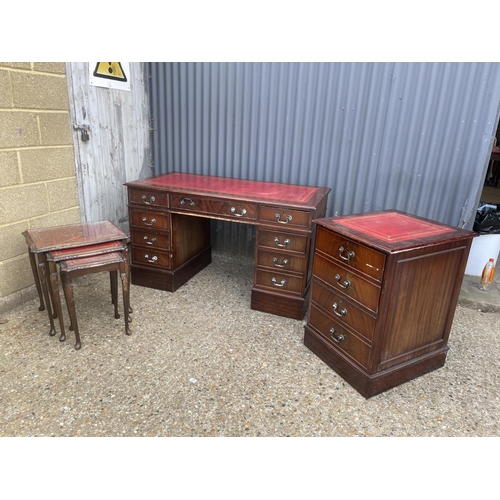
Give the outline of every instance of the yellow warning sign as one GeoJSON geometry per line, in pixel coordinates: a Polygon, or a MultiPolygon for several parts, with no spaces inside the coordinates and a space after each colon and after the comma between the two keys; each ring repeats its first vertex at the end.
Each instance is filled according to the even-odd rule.
{"type": "Polygon", "coordinates": [[[105,78],[117,81],[127,82],[127,78],[125,73],[120,62],[97,62],[96,66],[93,73],[93,76],[98,77],[105,78]]]}

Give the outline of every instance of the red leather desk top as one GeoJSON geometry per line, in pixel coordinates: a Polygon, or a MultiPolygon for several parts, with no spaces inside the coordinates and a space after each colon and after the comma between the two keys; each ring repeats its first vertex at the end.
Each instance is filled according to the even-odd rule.
{"type": "Polygon", "coordinates": [[[269,200],[278,200],[299,203],[305,203],[312,198],[312,196],[318,192],[319,188],[259,181],[252,181],[220,177],[181,173],[174,173],[145,180],[144,183],[154,186],[160,186],[177,190],[196,191],[221,194],[228,196],[234,195],[269,200]]]}

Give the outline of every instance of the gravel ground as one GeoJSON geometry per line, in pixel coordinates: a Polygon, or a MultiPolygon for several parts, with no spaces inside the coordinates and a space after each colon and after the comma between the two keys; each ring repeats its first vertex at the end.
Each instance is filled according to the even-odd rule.
{"type": "Polygon", "coordinates": [[[268,437],[417,436],[499,436],[500,374],[498,369],[500,349],[500,315],[458,306],[450,337],[450,350],[444,367],[367,400],[303,345],[304,322],[250,310],[250,297],[253,275],[253,260],[214,252],[213,263],[173,294],[131,285],[132,336],[125,336],[123,318],[114,320],[107,275],[103,273],[82,277],[74,290],[82,345],[81,351],[74,350],[74,335],[69,331],[65,342],[49,336],[46,312],[38,312],[38,301],[33,300],[13,309],[3,316],[0,326],[0,436],[146,436],[264,436],[268,437]]]}

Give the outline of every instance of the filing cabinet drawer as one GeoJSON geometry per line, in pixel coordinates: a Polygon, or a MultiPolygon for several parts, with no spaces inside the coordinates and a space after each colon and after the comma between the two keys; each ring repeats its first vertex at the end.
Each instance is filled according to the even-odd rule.
{"type": "Polygon", "coordinates": [[[311,228],[311,212],[303,211],[275,207],[261,206],[260,211],[259,219],[264,222],[269,222],[281,226],[293,227],[294,226],[306,229],[311,228]]]}
{"type": "Polygon", "coordinates": [[[209,214],[226,218],[243,221],[246,220],[257,220],[257,206],[245,201],[221,200],[213,198],[197,197],[191,195],[177,194],[172,194],[172,208],[185,210],[189,212],[209,214]]]}
{"type": "Polygon", "coordinates": [[[379,281],[382,279],[385,261],[385,255],[363,245],[337,234],[328,231],[318,226],[316,236],[316,249],[321,251],[327,254],[344,265],[351,267],[379,281]]]}
{"type": "Polygon", "coordinates": [[[311,301],[328,312],[331,317],[340,323],[346,325],[354,330],[369,341],[373,340],[376,318],[357,307],[351,302],[347,300],[340,295],[333,292],[325,285],[316,279],[313,279],[311,291],[311,301]]]}
{"type": "Polygon", "coordinates": [[[165,269],[171,269],[171,254],[152,249],[147,249],[132,247],[132,264],[144,265],[150,267],[165,269]]]}
{"type": "Polygon", "coordinates": [[[358,363],[364,368],[368,367],[369,358],[371,349],[370,345],[359,338],[353,333],[339,323],[333,320],[311,303],[309,313],[309,318],[308,323],[318,331],[321,335],[333,348],[341,351],[346,354],[352,359],[358,363]]]}
{"type": "Polygon", "coordinates": [[[255,274],[255,286],[265,287],[276,291],[283,292],[302,293],[304,288],[304,278],[299,276],[295,276],[279,272],[269,271],[257,270],[255,274]]]}
{"type": "Polygon", "coordinates": [[[275,250],[277,251],[266,250],[259,248],[257,252],[257,266],[264,267],[278,271],[280,270],[300,273],[304,273],[306,269],[306,261],[305,257],[294,254],[289,254],[275,250]]]}
{"type": "Polygon", "coordinates": [[[380,287],[357,274],[352,272],[346,267],[335,263],[326,259],[320,254],[315,254],[313,265],[313,275],[327,283],[335,290],[347,296],[376,313],[378,308],[380,293],[380,287]]]}
{"type": "Polygon", "coordinates": [[[166,251],[170,251],[170,234],[154,233],[146,231],[135,230],[131,234],[131,241],[132,245],[137,246],[142,246],[153,249],[157,249],[166,251]]]}
{"type": "Polygon", "coordinates": [[[308,237],[304,235],[289,233],[265,230],[259,228],[257,232],[257,243],[259,247],[265,247],[275,249],[280,249],[289,251],[298,252],[305,254],[307,246],[308,237]]]}
{"type": "Polygon", "coordinates": [[[128,189],[129,202],[132,204],[136,204],[145,206],[158,207],[168,207],[168,193],[164,193],[159,191],[148,191],[144,190],[128,189]]]}
{"type": "Polygon", "coordinates": [[[151,211],[131,209],[130,212],[130,224],[134,226],[141,227],[145,229],[170,230],[170,218],[169,214],[165,213],[151,211]]]}

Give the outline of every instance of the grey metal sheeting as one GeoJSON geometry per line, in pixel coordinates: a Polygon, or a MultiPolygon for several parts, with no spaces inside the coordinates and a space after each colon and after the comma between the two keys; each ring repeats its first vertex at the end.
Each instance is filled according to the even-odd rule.
{"type": "Polygon", "coordinates": [[[152,145],[155,174],[177,171],[239,178],[332,187],[326,216],[394,208],[456,226],[471,228],[480,194],[497,125],[500,99],[500,62],[457,63],[345,63],[211,63],[149,62],[149,95],[152,119],[152,145]]]}

